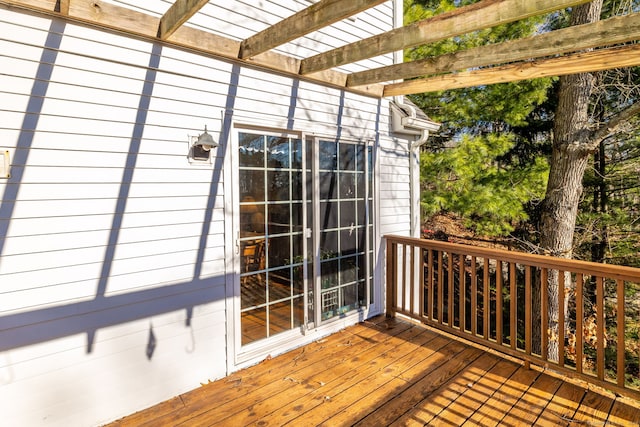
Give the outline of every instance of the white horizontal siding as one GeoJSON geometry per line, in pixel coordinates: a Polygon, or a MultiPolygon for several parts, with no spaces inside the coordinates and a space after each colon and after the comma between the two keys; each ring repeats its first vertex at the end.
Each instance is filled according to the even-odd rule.
{"type": "Polygon", "coordinates": [[[385,145],[381,146],[379,168],[380,181],[379,186],[380,208],[379,215],[380,231],[381,235],[389,234],[410,235],[411,229],[411,205],[408,141],[399,139],[387,140],[385,145]]]}
{"type": "MultiPolygon", "coordinates": [[[[91,354],[86,355],[86,336],[76,335],[67,341],[73,341],[73,347],[49,356],[45,371],[42,362],[36,358],[11,365],[11,371],[14,376],[13,391],[24,398],[12,400],[12,410],[4,413],[4,422],[10,425],[84,425],[101,423],[113,419],[113,407],[126,407],[133,394],[142,407],[148,406],[164,398],[162,391],[171,388],[187,389],[197,383],[216,378],[212,370],[206,368],[215,360],[224,358],[224,348],[216,345],[209,337],[218,329],[224,328],[224,316],[222,310],[206,315],[202,315],[192,320],[188,335],[182,332],[185,328],[185,315],[182,311],[154,317],[153,322],[145,321],[132,322],[124,327],[103,328],[98,333],[99,344],[91,354]],[[152,364],[140,351],[140,347],[147,344],[151,328],[157,341],[152,364]],[[116,330],[112,337],[111,329],[116,330]],[[77,420],[95,420],[82,422],[77,420]]],[[[42,355],[43,348],[35,351],[42,355]]]]}
{"type": "Polygon", "coordinates": [[[1,247],[0,270],[0,372],[7,381],[0,390],[0,402],[17,402],[4,420],[11,425],[89,425],[106,421],[197,386],[198,382],[225,375],[225,313],[224,184],[212,166],[191,166],[187,160],[188,136],[200,134],[205,124],[220,129],[220,106],[228,88],[210,79],[204,81],[161,70],[151,72],[146,68],[154,62],[149,44],[84,28],[0,9],[0,70],[0,148],[11,150],[13,179],[0,181],[3,198],[0,210],[1,247]],[[59,43],[44,56],[42,48],[50,28],[64,30],[59,43]],[[150,324],[158,341],[151,360],[146,357],[150,324]],[[187,327],[187,310],[194,312],[187,327]]]}

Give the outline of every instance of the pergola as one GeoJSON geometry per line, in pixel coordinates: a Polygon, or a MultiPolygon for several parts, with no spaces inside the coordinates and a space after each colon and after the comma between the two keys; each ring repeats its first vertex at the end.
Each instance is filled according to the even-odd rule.
{"type": "Polygon", "coordinates": [[[270,70],[287,75],[378,97],[403,95],[552,76],[564,75],[640,65],[640,44],[624,44],[640,39],[640,13],[619,16],[594,23],[571,27],[516,40],[484,46],[420,60],[351,73],[335,70],[339,66],[388,53],[435,42],[471,32],[586,3],[592,0],[486,0],[309,57],[301,59],[273,51],[276,47],[383,3],[388,0],[321,0],[285,19],[241,41],[230,39],[199,29],[183,25],[206,4],[209,0],[176,0],[161,18],[97,0],[0,0],[0,4],[44,12],[87,24],[194,50],[207,54],[270,70]]]}

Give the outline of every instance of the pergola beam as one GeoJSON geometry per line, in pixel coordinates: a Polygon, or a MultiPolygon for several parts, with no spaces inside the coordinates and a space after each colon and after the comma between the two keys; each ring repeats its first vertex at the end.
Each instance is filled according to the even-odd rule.
{"type": "Polygon", "coordinates": [[[158,31],[158,38],[165,40],[169,37],[183,24],[196,13],[206,4],[208,3],[208,0],[176,0],[173,4],[161,18],[158,31]]]}
{"type": "Polygon", "coordinates": [[[528,62],[524,62],[496,67],[437,76],[431,78],[412,80],[385,86],[384,96],[395,96],[438,91],[511,82],[539,78],[600,71],[611,69],[636,66],[640,65],[640,45],[635,44],[618,47],[608,48],[582,53],[578,53],[560,57],[528,62]]]}
{"type": "Polygon", "coordinates": [[[57,0],[57,6],[59,13],[63,14],[64,15],[68,15],[69,13],[69,6],[70,0],[57,0]]]}
{"type": "Polygon", "coordinates": [[[385,2],[387,0],[322,0],[246,39],[241,43],[240,58],[247,59],[255,56],[300,37],[344,19],[385,2]]]}
{"type": "Polygon", "coordinates": [[[486,0],[452,11],[371,37],[304,59],[301,64],[300,74],[306,74],[332,68],[370,58],[380,55],[424,44],[431,43],[475,31],[535,16],[580,4],[587,3],[592,0],[486,0]]]}
{"type": "Polygon", "coordinates": [[[348,75],[347,86],[355,86],[452,72],[472,68],[482,67],[494,64],[503,64],[561,54],[599,47],[618,44],[640,39],[640,12],[628,15],[619,16],[589,24],[574,26],[530,37],[456,52],[364,71],[348,75]]]}

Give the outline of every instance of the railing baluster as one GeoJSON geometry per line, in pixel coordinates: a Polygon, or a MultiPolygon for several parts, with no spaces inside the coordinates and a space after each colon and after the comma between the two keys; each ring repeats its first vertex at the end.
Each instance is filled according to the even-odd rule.
{"type": "Polygon", "coordinates": [[[542,268],[540,276],[541,286],[541,356],[543,361],[548,360],[548,330],[549,326],[548,321],[548,268],[542,268]]]}
{"type": "Polygon", "coordinates": [[[453,320],[454,316],[453,317],[454,287],[453,258],[453,254],[450,252],[448,252],[448,322],[447,322],[450,327],[454,326],[453,320]]]}
{"type": "Polygon", "coordinates": [[[564,308],[565,304],[565,272],[561,270],[558,273],[558,345],[558,363],[560,366],[564,366],[564,355],[565,351],[564,347],[565,335],[565,312],[564,308]]]}
{"type": "Polygon", "coordinates": [[[511,262],[509,264],[509,277],[510,307],[510,345],[512,349],[516,349],[517,345],[517,318],[516,314],[517,306],[517,288],[516,267],[515,263],[511,262]]]}
{"type": "Polygon", "coordinates": [[[401,271],[402,271],[401,292],[401,297],[399,301],[400,312],[406,313],[406,305],[407,288],[406,290],[407,282],[407,273],[406,275],[407,267],[407,245],[403,243],[402,248],[402,263],[403,263],[401,271]]]}
{"type": "Polygon", "coordinates": [[[604,380],[604,367],[605,363],[604,356],[605,358],[604,345],[605,318],[604,301],[604,281],[602,276],[598,276],[596,279],[596,317],[597,353],[597,379],[604,380]]]}
{"type": "Polygon", "coordinates": [[[459,304],[459,327],[461,331],[465,331],[466,327],[466,315],[465,311],[466,305],[466,279],[465,266],[466,256],[463,254],[459,254],[459,299],[458,297],[459,304]]]}
{"type": "Polygon", "coordinates": [[[470,317],[471,321],[471,332],[473,335],[477,335],[477,321],[478,317],[477,302],[477,287],[478,283],[477,278],[477,261],[475,256],[471,256],[471,272],[470,276],[471,282],[471,313],[470,317]]]}
{"type": "Polygon", "coordinates": [[[584,333],[583,329],[584,313],[584,276],[581,274],[577,274],[576,281],[576,371],[579,373],[583,373],[584,343],[584,333]]]}
{"type": "Polygon", "coordinates": [[[496,265],[496,340],[499,345],[503,345],[503,286],[502,265],[502,261],[497,260],[496,265]]]}
{"type": "MultiPolygon", "coordinates": [[[[423,321],[425,317],[425,291],[429,291],[425,287],[425,258],[424,258],[426,251],[424,248],[419,248],[419,267],[418,271],[419,277],[419,293],[418,297],[419,299],[419,316],[421,321],[423,321]]],[[[427,317],[429,311],[427,309],[427,317]]],[[[427,306],[428,304],[428,297],[427,299],[427,306]]]]}
{"type": "Polygon", "coordinates": [[[443,290],[445,284],[443,278],[443,274],[444,268],[443,263],[444,255],[443,251],[437,251],[438,257],[438,308],[438,322],[443,325],[444,321],[444,288],[443,290]]]}
{"type": "Polygon", "coordinates": [[[531,308],[532,300],[531,272],[531,266],[526,266],[525,269],[525,350],[526,354],[531,355],[532,343],[531,344],[532,334],[532,312],[531,308]]]}
{"type": "Polygon", "coordinates": [[[490,294],[489,271],[489,258],[485,257],[484,256],[483,271],[483,330],[485,339],[489,339],[490,317],[490,294]]]}
{"type": "Polygon", "coordinates": [[[415,256],[416,248],[412,246],[409,247],[410,253],[409,276],[409,311],[413,317],[415,313],[415,267],[416,266],[415,261],[415,256]]]}
{"type": "Polygon", "coordinates": [[[625,291],[624,281],[618,278],[617,283],[617,359],[617,371],[616,373],[618,386],[623,387],[625,386],[625,291]]]}
{"type": "Polygon", "coordinates": [[[433,285],[434,287],[433,268],[433,250],[428,249],[428,274],[427,278],[428,294],[428,303],[427,301],[428,309],[428,318],[431,320],[435,320],[434,313],[435,304],[434,303],[434,292],[433,285]]]}

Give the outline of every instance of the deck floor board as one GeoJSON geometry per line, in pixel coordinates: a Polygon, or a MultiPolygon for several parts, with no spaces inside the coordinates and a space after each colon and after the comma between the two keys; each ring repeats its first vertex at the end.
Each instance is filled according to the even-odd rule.
{"type": "Polygon", "coordinates": [[[632,399],[620,398],[567,381],[464,343],[426,328],[397,319],[379,317],[359,324],[300,348],[245,369],[112,423],[111,427],[148,425],[221,426],[253,425],[258,426],[306,425],[347,426],[402,426],[519,425],[554,426],[592,425],[637,426],[640,422],[640,404],[632,399]]]}

